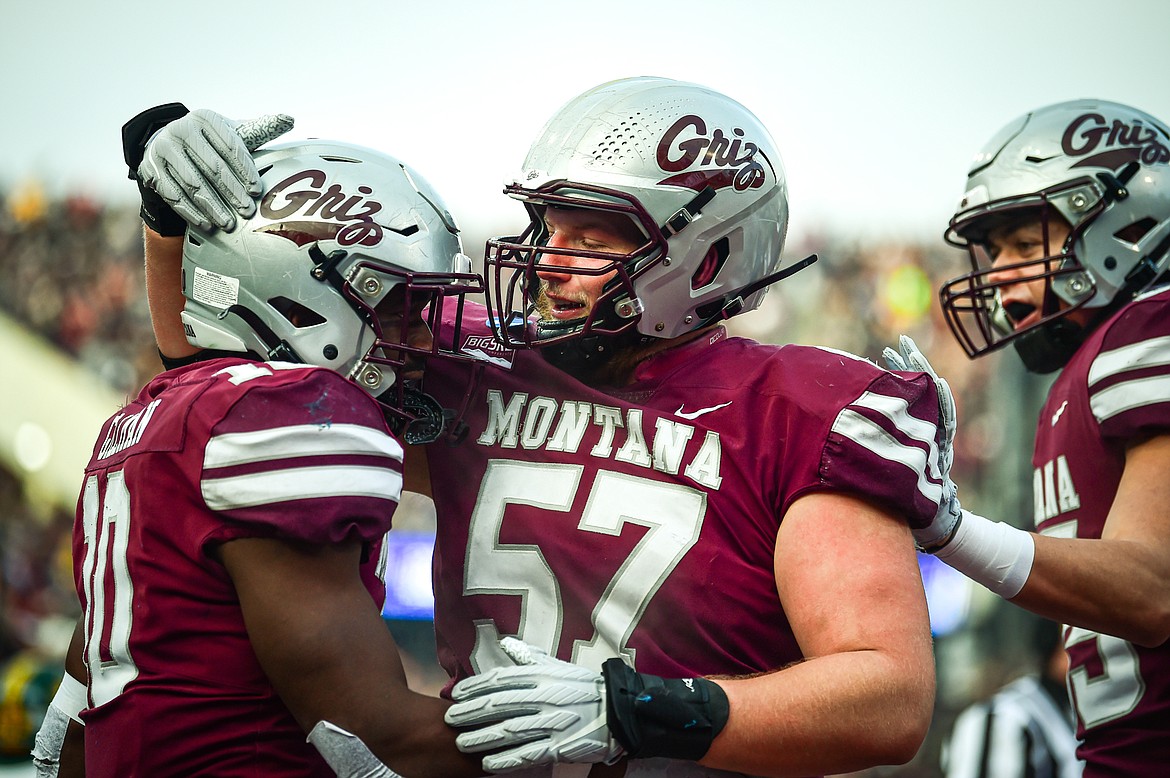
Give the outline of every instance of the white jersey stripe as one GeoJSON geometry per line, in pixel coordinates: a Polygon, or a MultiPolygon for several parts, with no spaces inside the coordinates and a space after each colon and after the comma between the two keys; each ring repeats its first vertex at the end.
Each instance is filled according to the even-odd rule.
{"type": "Polygon", "coordinates": [[[205,449],[204,466],[208,469],[303,456],[356,454],[386,456],[401,462],[404,452],[400,443],[384,431],[363,425],[340,423],[325,425],[312,424],[288,426],[245,432],[219,434],[210,439],[205,449]]]}
{"type": "Polygon", "coordinates": [[[937,426],[917,418],[910,414],[908,404],[905,399],[867,391],[851,404],[877,411],[891,421],[899,431],[911,439],[926,444],[928,448],[927,464],[932,478],[943,480],[938,465],[938,452],[936,440],[937,426]]]}
{"type": "Polygon", "coordinates": [[[1103,379],[1132,369],[1170,365],[1170,336],[1163,336],[1138,342],[1110,351],[1099,353],[1091,365],[1088,376],[1088,386],[1092,386],[1103,379]]]}
{"type": "Polygon", "coordinates": [[[1158,375],[1119,383],[1093,394],[1090,399],[1091,410],[1099,423],[1126,411],[1148,405],[1170,402],[1170,375],[1158,375]]]}
{"type": "Polygon", "coordinates": [[[840,412],[831,429],[884,459],[902,464],[912,470],[917,476],[917,489],[926,499],[937,505],[942,498],[942,485],[929,482],[925,474],[927,454],[922,449],[902,444],[880,426],[855,411],[845,408],[840,412]]]}
{"type": "Polygon", "coordinates": [[[401,494],[402,474],[386,468],[342,465],[330,467],[289,468],[223,478],[202,480],[202,494],[209,509],[223,511],[289,501],[318,498],[351,497],[374,497],[396,502],[401,494]]]}

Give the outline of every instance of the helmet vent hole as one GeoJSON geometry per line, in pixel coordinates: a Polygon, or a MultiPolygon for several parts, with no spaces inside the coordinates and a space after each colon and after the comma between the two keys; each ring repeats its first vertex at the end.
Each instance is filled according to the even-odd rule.
{"type": "Polygon", "coordinates": [[[693,275],[691,281],[691,290],[697,290],[709,285],[713,282],[725,263],[729,253],[729,243],[728,238],[724,237],[715,242],[708,251],[699,267],[693,275]]]}
{"type": "Polygon", "coordinates": [[[1121,229],[1114,233],[1114,237],[1123,242],[1136,246],[1141,240],[1147,234],[1156,226],[1157,220],[1147,216],[1121,229]]]}
{"type": "Polygon", "coordinates": [[[279,313],[296,328],[305,328],[325,323],[326,319],[316,312],[297,302],[285,297],[275,297],[268,300],[268,304],[279,313]]]}

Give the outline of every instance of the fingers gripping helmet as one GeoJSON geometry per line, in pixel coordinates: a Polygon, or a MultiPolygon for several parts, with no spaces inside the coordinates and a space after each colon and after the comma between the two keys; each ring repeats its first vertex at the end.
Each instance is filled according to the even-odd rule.
{"type": "Polygon", "coordinates": [[[674,338],[718,319],[757,308],[779,265],[788,219],[786,184],[782,161],[766,129],[746,108],[720,93],[701,86],[661,78],[639,77],[604,83],[569,102],[549,120],[530,149],[519,177],[505,187],[505,193],[525,203],[532,221],[524,235],[490,239],[485,264],[489,280],[488,298],[498,320],[500,338],[512,348],[539,346],[574,339],[599,352],[616,335],[637,339],[674,338]],[[639,247],[624,255],[557,248],[557,254],[611,260],[601,270],[556,266],[557,273],[613,274],[589,315],[570,321],[522,323],[533,313],[540,286],[536,273],[543,268],[541,248],[550,239],[543,218],[546,208],[584,208],[623,213],[635,222],[646,240],[639,247]]]}
{"type": "Polygon", "coordinates": [[[1147,114],[1126,105],[1096,100],[1077,100],[1044,107],[1019,118],[1002,129],[975,158],[968,176],[967,190],[945,234],[948,242],[968,249],[973,271],[944,285],[939,293],[949,326],[971,358],[1013,342],[1028,367],[1038,373],[1062,368],[1083,339],[1085,330],[1067,318],[1074,309],[1094,309],[1089,328],[1159,279],[1170,260],[1170,137],[1164,124],[1147,114]],[[1022,217],[1040,218],[1046,236],[1053,219],[1061,218],[1071,230],[1063,246],[1046,246],[1044,258],[1012,266],[1011,279],[992,270],[986,248],[988,232],[1022,217]],[[1043,279],[1045,286],[1045,303],[1036,322],[1015,329],[1002,306],[999,291],[1004,285],[1043,279]]]}
{"type": "Polygon", "coordinates": [[[334,142],[314,141],[277,145],[254,154],[265,192],[255,215],[231,231],[188,229],[183,255],[184,324],[188,341],[201,348],[252,354],[261,358],[311,364],[330,368],[363,387],[384,406],[392,423],[409,423],[406,438],[443,425],[433,400],[407,387],[398,374],[409,360],[439,353],[440,335],[442,305],[483,287],[462,250],[456,225],[437,194],[422,178],[398,160],[370,149],[334,142]],[[409,330],[425,304],[434,339],[411,337],[409,330]]]}

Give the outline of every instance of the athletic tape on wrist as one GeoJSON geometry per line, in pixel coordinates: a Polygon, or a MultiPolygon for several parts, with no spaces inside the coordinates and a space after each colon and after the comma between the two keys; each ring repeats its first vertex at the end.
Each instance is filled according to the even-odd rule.
{"type": "Polygon", "coordinates": [[[50,704],[56,707],[71,719],[83,725],[78,713],[87,708],[88,703],[86,686],[66,672],[50,704]]]}
{"type": "Polygon", "coordinates": [[[664,757],[694,761],[702,758],[727,722],[730,707],[726,695],[717,684],[702,678],[666,679],[651,675],[637,673],[620,659],[615,658],[605,661],[602,670],[607,692],[607,722],[611,733],[632,758],[664,757]]]}
{"type": "Polygon", "coordinates": [[[936,552],[936,556],[955,569],[1000,596],[1009,599],[1017,595],[1028,580],[1034,561],[1035,548],[1032,534],[1004,523],[992,521],[964,510],[963,519],[953,539],[943,548],[936,552]]]}

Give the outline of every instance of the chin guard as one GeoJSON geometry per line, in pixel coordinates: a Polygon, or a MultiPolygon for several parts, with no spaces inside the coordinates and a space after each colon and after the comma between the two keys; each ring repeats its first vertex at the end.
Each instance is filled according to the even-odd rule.
{"type": "MultiPolygon", "coordinates": [[[[467,433],[468,427],[461,422],[455,423],[455,412],[444,408],[430,395],[410,385],[402,388],[402,416],[387,413],[386,417],[392,431],[407,445],[427,444],[437,441],[446,433],[455,442],[460,441],[467,433]]],[[[392,387],[389,391],[395,391],[392,387]]]]}

